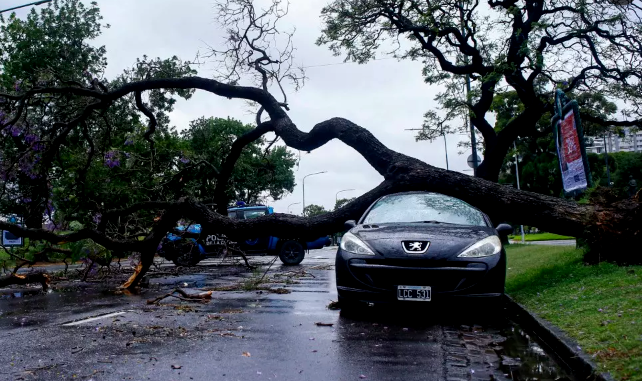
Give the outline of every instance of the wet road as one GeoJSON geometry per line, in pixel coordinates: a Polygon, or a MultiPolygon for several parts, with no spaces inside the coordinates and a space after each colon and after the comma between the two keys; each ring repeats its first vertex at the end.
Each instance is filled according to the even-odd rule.
{"type": "Polygon", "coordinates": [[[287,288],[291,293],[278,294],[261,291],[217,291],[209,304],[200,304],[166,299],[160,306],[148,305],[144,301],[178,285],[192,291],[243,283],[262,274],[249,273],[240,268],[220,270],[217,277],[207,273],[152,279],[152,287],[158,288],[141,295],[128,296],[89,291],[85,294],[56,292],[45,295],[9,300],[0,300],[0,340],[4,348],[0,355],[0,380],[397,380],[456,380],[525,379],[555,380],[565,377],[548,356],[509,321],[467,308],[445,314],[444,306],[431,308],[385,307],[368,308],[356,316],[341,316],[338,311],[325,308],[336,296],[333,267],[334,251],[326,249],[311,252],[301,266],[288,268],[275,265],[268,275],[274,288],[287,288]]]}

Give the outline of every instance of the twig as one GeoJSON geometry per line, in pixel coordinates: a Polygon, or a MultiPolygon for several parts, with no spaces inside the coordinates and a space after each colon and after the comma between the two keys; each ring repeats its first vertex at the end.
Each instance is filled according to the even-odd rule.
{"type": "Polygon", "coordinates": [[[178,288],[171,292],[162,296],[147,301],[147,304],[155,304],[164,299],[168,297],[175,297],[182,300],[193,302],[208,303],[212,296],[212,290],[204,293],[194,294],[189,294],[183,290],[178,288]],[[180,294],[180,296],[174,295],[176,293],[180,294]]]}
{"type": "Polygon", "coordinates": [[[278,257],[279,256],[275,256],[273,260],[270,263],[268,267],[261,278],[258,280],[257,284],[261,283],[265,277],[267,273],[275,262],[278,257]]]}

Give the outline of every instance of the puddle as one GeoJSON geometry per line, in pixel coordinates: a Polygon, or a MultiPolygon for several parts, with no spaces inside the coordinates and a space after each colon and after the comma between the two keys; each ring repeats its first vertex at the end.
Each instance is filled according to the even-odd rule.
{"type": "Polygon", "coordinates": [[[562,368],[549,356],[545,354],[545,351],[520,328],[514,322],[509,322],[508,326],[501,330],[501,334],[507,339],[499,345],[502,349],[496,348],[496,352],[501,358],[500,369],[513,380],[553,380],[560,381],[573,380],[572,376],[562,368]]]}

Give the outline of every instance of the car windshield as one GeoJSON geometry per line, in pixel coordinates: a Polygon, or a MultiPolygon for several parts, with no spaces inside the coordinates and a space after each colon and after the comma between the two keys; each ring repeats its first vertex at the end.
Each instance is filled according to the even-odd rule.
{"type": "Polygon", "coordinates": [[[384,223],[411,223],[415,222],[438,223],[443,223],[474,226],[488,226],[481,212],[459,199],[435,193],[411,193],[385,196],[374,205],[363,220],[363,224],[384,223]]]}
{"type": "Polygon", "coordinates": [[[246,219],[250,219],[259,217],[267,214],[267,210],[265,209],[261,209],[257,210],[248,210],[244,211],[244,218],[246,219]]]}

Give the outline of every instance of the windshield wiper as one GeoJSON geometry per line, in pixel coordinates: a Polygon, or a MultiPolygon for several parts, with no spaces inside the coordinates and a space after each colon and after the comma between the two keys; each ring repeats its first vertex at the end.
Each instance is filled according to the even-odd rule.
{"type": "Polygon", "coordinates": [[[429,220],[427,221],[417,221],[414,223],[426,223],[443,224],[454,224],[452,223],[446,222],[433,220],[429,220]]]}

